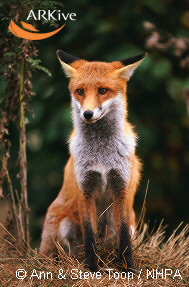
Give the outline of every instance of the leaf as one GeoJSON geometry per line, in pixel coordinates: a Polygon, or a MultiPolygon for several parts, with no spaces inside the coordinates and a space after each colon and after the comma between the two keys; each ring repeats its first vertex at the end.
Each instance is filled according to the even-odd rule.
{"type": "Polygon", "coordinates": [[[45,67],[40,65],[41,64],[41,60],[37,59],[28,58],[28,62],[30,63],[31,67],[31,68],[36,69],[43,71],[51,77],[52,77],[52,75],[50,71],[45,67]]]}

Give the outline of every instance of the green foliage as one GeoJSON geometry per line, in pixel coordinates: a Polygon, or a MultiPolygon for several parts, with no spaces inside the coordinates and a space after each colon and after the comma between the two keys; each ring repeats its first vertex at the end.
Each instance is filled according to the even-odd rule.
{"type": "Polygon", "coordinates": [[[34,70],[36,69],[44,71],[45,73],[51,77],[52,77],[52,75],[50,71],[46,68],[45,67],[40,65],[41,64],[41,60],[37,59],[28,58],[28,61],[30,64],[31,69],[34,70]]]}

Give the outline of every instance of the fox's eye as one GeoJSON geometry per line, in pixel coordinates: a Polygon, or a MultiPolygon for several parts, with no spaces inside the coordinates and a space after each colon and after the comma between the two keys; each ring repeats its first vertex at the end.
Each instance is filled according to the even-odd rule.
{"type": "Polygon", "coordinates": [[[83,96],[84,94],[84,90],[82,89],[78,89],[77,92],[79,95],[83,96]]]}
{"type": "Polygon", "coordinates": [[[99,94],[103,95],[107,93],[108,89],[106,88],[100,88],[98,89],[99,93],[99,94]]]}

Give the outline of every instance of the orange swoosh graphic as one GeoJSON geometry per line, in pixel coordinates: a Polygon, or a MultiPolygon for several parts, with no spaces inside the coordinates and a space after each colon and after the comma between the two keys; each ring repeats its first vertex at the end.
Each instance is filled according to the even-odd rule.
{"type": "Polygon", "coordinates": [[[22,21],[21,22],[22,25],[25,29],[38,32],[39,30],[36,29],[33,25],[26,23],[22,21]]]}
{"type": "Polygon", "coordinates": [[[17,25],[15,24],[13,20],[12,19],[8,28],[15,36],[29,40],[40,40],[45,39],[54,35],[60,31],[65,25],[65,24],[56,30],[51,32],[45,33],[34,33],[26,31],[21,28],[17,25]]]}

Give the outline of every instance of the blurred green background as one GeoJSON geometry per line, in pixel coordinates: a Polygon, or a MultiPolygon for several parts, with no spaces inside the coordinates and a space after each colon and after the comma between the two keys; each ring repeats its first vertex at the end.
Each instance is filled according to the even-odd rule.
{"type": "Polygon", "coordinates": [[[96,1],[80,0],[82,1],[63,1],[64,5],[61,10],[67,12],[76,12],[78,21],[68,21],[65,28],[55,36],[38,42],[39,56],[44,66],[52,72],[52,78],[41,71],[33,73],[33,88],[36,94],[30,101],[34,113],[29,115],[29,121],[27,125],[28,143],[28,177],[29,203],[31,210],[31,233],[34,244],[38,244],[41,232],[42,225],[47,208],[56,197],[61,187],[63,179],[63,169],[69,156],[67,140],[72,127],[70,108],[70,98],[68,88],[68,79],[66,79],[56,56],[56,50],[61,49],[78,57],[90,60],[97,60],[112,61],[134,56],[147,50],[148,56],[130,80],[128,88],[129,114],[130,122],[134,124],[139,137],[137,152],[143,163],[143,172],[142,181],[136,199],[135,205],[138,216],[140,215],[148,180],[149,184],[146,208],[147,206],[146,220],[150,220],[151,227],[162,219],[169,224],[171,231],[182,221],[188,223],[189,211],[189,119],[189,37],[189,1],[158,0],[96,1]]]}

